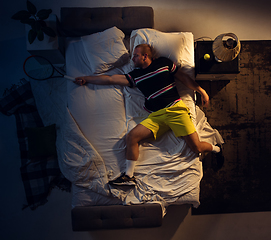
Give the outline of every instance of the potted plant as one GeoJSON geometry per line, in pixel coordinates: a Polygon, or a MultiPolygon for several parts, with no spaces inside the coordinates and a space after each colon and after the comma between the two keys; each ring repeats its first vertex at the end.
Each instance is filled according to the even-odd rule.
{"type": "Polygon", "coordinates": [[[49,16],[52,12],[52,10],[50,9],[44,9],[37,11],[37,9],[34,4],[27,0],[27,10],[22,10],[14,14],[11,18],[15,20],[19,20],[22,23],[30,25],[31,28],[28,33],[28,40],[31,45],[37,37],[38,41],[43,41],[44,37],[44,33],[50,37],[56,37],[56,33],[55,32],[52,28],[48,27],[45,21],[49,16]]]}

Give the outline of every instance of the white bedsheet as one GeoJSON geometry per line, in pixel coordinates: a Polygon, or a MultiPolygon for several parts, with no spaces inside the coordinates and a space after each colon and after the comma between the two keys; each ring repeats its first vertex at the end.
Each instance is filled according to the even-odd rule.
{"type": "MultiPolygon", "coordinates": [[[[176,138],[170,131],[156,141],[145,141],[140,147],[140,155],[135,170],[135,174],[138,185],[133,189],[122,187],[111,187],[107,184],[108,180],[114,178],[125,169],[125,135],[148,114],[141,108],[144,98],[138,90],[114,86],[99,86],[89,85],[80,87],[69,81],[61,80],[50,80],[42,83],[33,81],[32,86],[40,114],[45,124],[57,123],[58,130],[57,145],[60,167],[62,172],[73,184],[73,206],[120,204],[136,204],[144,202],[160,202],[164,207],[168,204],[192,204],[196,208],[199,204],[199,186],[202,175],[202,164],[198,155],[192,152],[182,138],[176,138]]],[[[182,98],[190,109],[198,132],[201,139],[214,144],[223,142],[220,134],[209,125],[203,112],[194,105],[193,92],[183,94],[182,98]]],[[[73,76],[88,75],[92,74],[90,69],[88,60],[84,56],[81,40],[71,40],[67,46],[66,54],[67,64],[67,75],[73,76]]],[[[108,74],[128,72],[132,67],[128,64],[125,68],[112,70],[108,74]]]]}

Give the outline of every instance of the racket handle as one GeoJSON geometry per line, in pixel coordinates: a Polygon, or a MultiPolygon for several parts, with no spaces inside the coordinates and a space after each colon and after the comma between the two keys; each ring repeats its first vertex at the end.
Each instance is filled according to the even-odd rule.
{"type": "Polygon", "coordinates": [[[70,76],[64,75],[64,78],[69,79],[67,80],[75,81],[75,78],[70,76]]]}

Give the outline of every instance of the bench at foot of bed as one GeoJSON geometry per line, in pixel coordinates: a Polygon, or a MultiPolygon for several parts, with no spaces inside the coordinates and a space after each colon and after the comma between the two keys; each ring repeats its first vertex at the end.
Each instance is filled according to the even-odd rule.
{"type": "Polygon", "coordinates": [[[157,227],[162,225],[162,209],[160,204],[155,203],[153,204],[144,204],[124,206],[122,205],[98,206],[80,207],[76,207],[72,209],[72,225],[73,231],[88,231],[98,229],[109,229],[126,228],[157,227]]]}

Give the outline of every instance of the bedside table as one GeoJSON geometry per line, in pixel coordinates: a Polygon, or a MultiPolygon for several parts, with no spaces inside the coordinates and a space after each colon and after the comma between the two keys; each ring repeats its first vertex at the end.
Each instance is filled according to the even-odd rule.
{"type": "MultiPolygon", "coordinates": [[[[25,29],[26,31],[27,51],[32,55],[38,55],[44,57],[49,60],[52,64],[63,64],[65,63],[64,52],[64,38],[61,38],[57,36],[54,38],[44,35],[44,40],[40,42],[37,38],[32,44],[29,43],[28,38],[28,33],[30,29],[30,26],[26,25],[25,29]]],[[[46,21],[48,27],[51,27],[57,34],[57,25],[58,21],[57,16],[52,14],[49,17],[46,21]]]]}
{"type": "Polygon", "coordinates": [[[240,71],[240,62],[239,55],[233,60],[229,62],[218,62],[216,61],[212,51],[212,47],[213,41],[198,41],[196,42],[195,51],[195,66],[196,80],[232,80],[236,78],[236,76],[240,71]],[[208,60],[205,60],[204,57],[205,54],[208,54],[212,57],[208,60]]]}

